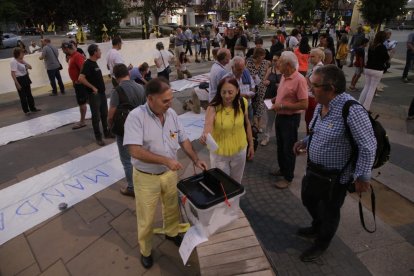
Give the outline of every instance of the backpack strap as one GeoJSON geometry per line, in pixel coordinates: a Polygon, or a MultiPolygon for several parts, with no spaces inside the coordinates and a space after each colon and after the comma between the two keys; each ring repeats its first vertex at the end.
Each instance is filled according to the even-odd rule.
{"type": "MultiPolygon", "coordinates": [[[[349,110],[352,105],[357,104],[362,106],[360,103],[355,100],[349,100],[345,102],[345,103],[342,110],[342,114],[344,122],[345,130],[351,144],[352,150],[351,159],[352,159],[356,160],[357,156],[358,150],[356,143],[352,136],[349,125],[348,126],[347,119],[349,114],[349,110]]],[[[366,226],[365,224],[363,212],[361,200],[361,193],[359,196],[359,211],[360,221],[363,228],[369,233],[374,233],[376,230],[376,215],[375,208],[376,206],[374,189],[373,189],[372,185],[370,185],[371,191],[371,207],[373,215],[374,223],[374,228],[373,230],[369,230],[366,226]]]]}
{"type": "Polygon", "coordinates": [[[115,89],[118,94],[119,99],[119,103],[118,106],[125,103],[129,103],[129,101],[123,88],[119,85],[115,88],[115,89]]]}

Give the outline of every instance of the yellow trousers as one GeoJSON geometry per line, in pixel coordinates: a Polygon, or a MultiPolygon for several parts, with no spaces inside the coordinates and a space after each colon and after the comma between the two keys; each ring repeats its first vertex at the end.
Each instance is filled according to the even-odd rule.
{"type": "Polygon", "coordinates": [[[153,234],[153,226],[155,214],[159,198],[161,198],[164,229],[166,235],[173,237],[178,234],[179,226],[179,215],[177,189],[176,187],[178,178],[176,172],[168,171],[161,175],[151,175],[140,172],[134,169],[133,174],[133,178],[135,195],[137,219],[138,239],[141,254],[146,257],[151,255],[153,234]]]}

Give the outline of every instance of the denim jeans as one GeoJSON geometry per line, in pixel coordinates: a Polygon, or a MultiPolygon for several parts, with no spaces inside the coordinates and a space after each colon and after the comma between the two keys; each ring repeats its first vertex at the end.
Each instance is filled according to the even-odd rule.
{"type": "Polygon", "coordinates": [[[99,124],[101,120],[104,134],[105,133],[109,132],[108,131],[107,119],[108,111],[107,99],[105,93],[95,93],[97,94],[90,93],[89,96],[89,103],[91,111],[92,117],[92,124],[95,135],[95,138],[98,140],[102,139],[102,133],[101,133],[99,124]]]}
{"type": "Polygon", "coordinates": [[[131,162],[131,158],[128,150],[128,146],[124,146],[123,143],[123,136],[116,135],[116,139],[120,158],[121,162],[123,166],[126,178],[127,184],[127,189],[131,191],[134,191],[133,182],[133,168],[131,162]]]}
{"type": "Polygon", "coordinates": [[[61,93],[65,93],[65,91],[64,84],[63,84],[59,69],[54,69],[52,70],[47,70],[48,77],[52,88],[52,92],[53,94],[57,94],[57,88],[55,79],[57,79],[60,90],[61,93]]]}

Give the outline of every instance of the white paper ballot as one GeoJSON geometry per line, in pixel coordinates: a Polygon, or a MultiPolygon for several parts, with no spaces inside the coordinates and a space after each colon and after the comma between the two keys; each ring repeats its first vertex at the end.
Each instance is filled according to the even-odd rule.
{"type": "Polygon", "coordinates": [[[214,139],[211,135],[210,132],[207,136],[206,142],[207,146],[207,147],[211,152],[215,152],[218,148],[218,145],[214,139]]]}
{"type": "Polygon", "coordinates": [[[271,99],[265,99],[264,102],[268,110],[270,110],[273,104],[272,105],[271,99]]]}
{"type": "Polygon", "coordinates": [[[203,231],[200,231],[197,226],[192,226],[187,232],[184,237],[180,247],[179,250],[180,255],[183,261],[184,265],[187,263],[188,259],[190,256],[195,247],[201,243],[202,243],[209,240],[208,239],[203,233],[203,231]]]}

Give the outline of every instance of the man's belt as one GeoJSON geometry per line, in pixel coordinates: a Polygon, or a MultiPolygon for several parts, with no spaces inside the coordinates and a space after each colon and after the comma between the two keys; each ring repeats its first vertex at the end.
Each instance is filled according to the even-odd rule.
{"type": "Polygon", "coordinates": [[[166,171],[159,173],[152,173],[146,172],[136,169],[138,172],[149,175],[158,176],[163,174],[167,172],[166,171]]]}

